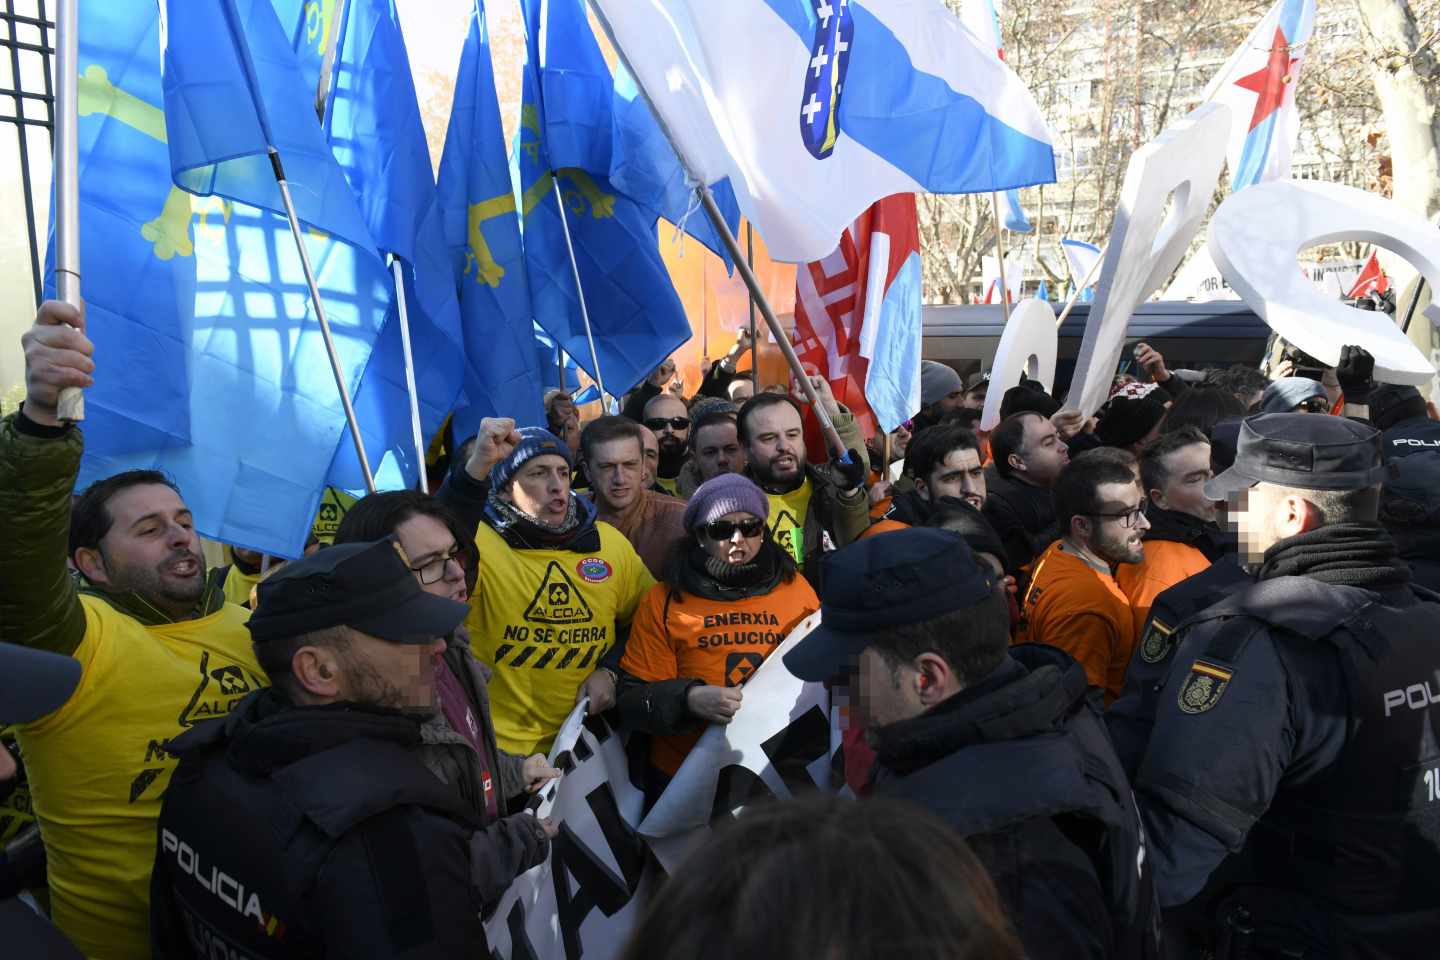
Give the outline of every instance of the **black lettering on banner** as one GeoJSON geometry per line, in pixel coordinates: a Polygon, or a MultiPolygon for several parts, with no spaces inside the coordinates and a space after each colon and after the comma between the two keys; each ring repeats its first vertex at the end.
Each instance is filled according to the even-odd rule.
{"type": "Polygon", "coordinates": [[[582,924],[591,911],[597,908],[607,917],[612,917],[625,907],[639,886],[645,860],[645,846],[635,831],[622,817],[611,785],[607,781],[590,792],[585,799],[622,874],[618,876],[562,821],[559,825],[559,833],[552,842],[552,877],[556,894],[558,918],[568,960],[579,960],[584,950],[579,936],[582,924]],[[575,886],[571,887],[572,874],[575,886]]]}
{"type": "Polygon", "coordinates": [[[539,960],[538,955],[528,936],[526,925],[526,917],[522,901],[517,899],[507,914],[506,924],[511,944],[509,958],[504,957],[496,950],[491,951],[492,960],[539,960]]]}
{"type": "Polygon", "coordinates": [[[167,739],[156,740],[152,739],[147,746],[144,759],[145,763],[165,762],[171,758],[169,751],[171,741],[167,739]]]}
{"type": "MultiPolygon", "coordinates": [[[[762,750],[793,796],[817,789],[807,769],[812,763],[830,755],[830,724],[827,714],[818,705],[813,707],[761,744],[762,750]]],[[[711,819],[712,823],[730,816],[733,811],[755,800],[774,798],[773,793],[757,773],[739,764],[725,766],[719,773],[711,819]]]]}

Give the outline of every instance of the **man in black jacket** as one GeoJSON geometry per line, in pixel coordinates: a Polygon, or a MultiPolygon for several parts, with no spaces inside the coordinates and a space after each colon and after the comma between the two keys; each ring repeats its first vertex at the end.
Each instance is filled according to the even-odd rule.
{"type": "Polygon", "coordinates": [[[260,585],[258,609],[248,624],[259,657],[274,685],[247,696],[227,719],[203,723],[168,745],[181,758],[159,818],[150,921],[157,958],[457,957],[486,952],[482,917],[518,874],[544,860],[554,827],[525,814],[492,821],[431,771],[422,758],[422,722],[439,707],[435,661],[468,610],[464,604],[424,593],[395,540],[339,545],[288,565],[260,585]]]}
{"type": "Polygon", "coordinates": [[[1012,566],[1008,571],[1017,575],[1060,536],[1053,493],[1060,474],[1069,461],[1068,449],[1055,424],[1040,413],[1027,410],[1012,415],[997,425],[990,435],[995,476],[987,478],[987,494],[984,513],[1000,537],[1012,566]]]}
{"type": "Polygon", "coordinates": [[[847,674],[858,695],[858,715],[879,758],[875,792],[908,799],[937,813],[963,834],[989,871],[1030,959],[1159,957],[1158,917],[1144,837],[1128,785],[1089,695],[1083,669],[1062,651],[1040,645],[1009,646],[1008,608],[996,578],[978,565],[961,536],[950,531],[920,528],[868,538],[824,560],[822,623],[785,656],[786,667],[803,680],[823,681],[847,674]]]}
{"type": "Polygon", "coordinates": [[[1440,823],[1435,814],[1439,760],[1435,738],[1440,666],[1440,603],[1412,585],[1410,571],[1375,518],[1383,478],[1380,434],[1367,424],[1340,417],[1272,413],[1244,420],[1234,464],[1205,487],[1208,496],[1227,499],[1241,539],[1241,558],[1257,581],[1182,624],[1174,658],[1135,784],[1154,858],[1161,905],[1190,908],[1212,918],[1222,956],[1374,958],[1427,957],[1440,936],[1440,913],[1431,879],[1440,868],[1440,823]]]}

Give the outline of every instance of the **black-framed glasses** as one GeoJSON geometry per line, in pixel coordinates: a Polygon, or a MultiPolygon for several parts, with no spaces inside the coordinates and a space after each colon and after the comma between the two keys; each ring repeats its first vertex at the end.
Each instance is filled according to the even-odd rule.
{"type": "Polygon", "coordinates": [[[762,535],[765,529],[765,524],[763,520],[756,518],[748,518],[737,521],[733,521],[721,519],[713,521],[705,525],[704,529],[707,536],[712,540],[718,542],[726,541],[732,538],[737,529],[746,538],[756,538],[762,535]]]}
{"type": "Polygon", "coordinates": [[[648,418],[644,421],[644,425],[651,430],[657,432],[668,427],[676,431],[688,430],[692,421],[687,417],[678,416],[669,418],[648,418]]]}
{"type": "Polygon", "coordinates": [[[1145,516],[1147,511],[1147,503],[1143,502],[1135,508],[1123,512],[1111,513],[1091,512],[1087,515],[1096,518],[1119,519],[1123,527],[1132,528],[1138,523],[1140,517],[1145,516]]]}
{"type": "Polygon", "coordinates": [[[417,574],[422,585],[430,585],[444,578],[447,565],[453,559],[463,570],[464,564],[460,547],[457,543],[444,555],[427,562],[423,565],[410,567],[411,571],[417,574]]]}

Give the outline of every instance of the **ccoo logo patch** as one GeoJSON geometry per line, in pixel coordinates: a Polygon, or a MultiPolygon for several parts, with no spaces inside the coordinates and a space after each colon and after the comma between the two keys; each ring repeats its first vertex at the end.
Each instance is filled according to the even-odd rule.
{"type": "Polygon", "coordinates": [[[589,583],[599,583],[609,578],[613,574],[613,569],[609,563],[602,558],[590,557],[581,560],[577,565],[576,570],[580,577],[589,583]]]}

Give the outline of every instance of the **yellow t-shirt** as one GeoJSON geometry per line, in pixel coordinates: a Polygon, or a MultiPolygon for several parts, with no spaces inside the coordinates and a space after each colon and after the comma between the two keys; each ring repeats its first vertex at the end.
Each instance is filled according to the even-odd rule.
{"type": "Polygon", "coordinates": [[[152,956],[149,935],[149,885],[156,848],[156,824],[162,798],[177,762],[165,749],[167,742],[203,720],[226,715],[246,694],[266,684],[244,625],[250,612],[229,604],[207,617],[148,627],[97,597],[81,596],[87,631],[73,655],[83,664],[80,683],[72,697],[54,713],[19,728],[18,738],[25,760],[35,812],[47,850],[53,921],[88,958],[139,960],[152,956]]]}
{"type": "Polygon", "coordinates": [[[684,499],[679,492],[678,481],[678,476],[675,478],[666,478],[656,475],[655,483],[670,495],[684,499]]]}
{"type": "Polygon", "coordinates": [[[258,572],[251,574],[245,572],[232,562],[223,585],[225,600],[230,603],[249,608],[253,589],[266,576],[258,572]]]}
{"type": "Polygon", "coordinates": [[[769,528],[777,544],[789,551],[797,565],[803,566],[805,553],[804,532],[805,520],[813,490],[811,482],[807,476],[799,488],[785,494],[767,493],[770,511],[768,521],[769,528]]]}
{"type": "Polygon", "coordinates": [[[599,522],[600,548],[594,555],[563,549],[512,549],[488,524],[481,524],[475,537],[480,557],[480,572],[467,623],[475,656],[494,670],[489,689],[495,731],[500,749],[523,756],[546,749],[573,707],[579,686],[616,642],[616,624],[629,622],[643,596],[655,581],[631,545],[613,526],[599,522]]]}

